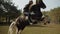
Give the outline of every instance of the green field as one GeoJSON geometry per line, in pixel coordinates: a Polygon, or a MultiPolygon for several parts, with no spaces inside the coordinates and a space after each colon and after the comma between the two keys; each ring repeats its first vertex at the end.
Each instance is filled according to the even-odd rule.
{"type": "MultiPolygon", "coordinates": [[[[50,25],[42,26],[38,25],[32,26],[28,26],[23,30],[22,34],[60,34],[60,24],[48,24],[50,25]]],[[[0,34],[7,34],[8,30],[8,26],[0,26],[0,34]]]]}

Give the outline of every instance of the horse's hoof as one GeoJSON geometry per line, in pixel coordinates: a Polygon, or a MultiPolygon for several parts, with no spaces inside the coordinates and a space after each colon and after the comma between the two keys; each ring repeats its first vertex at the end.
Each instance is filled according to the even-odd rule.
{"type": "Polygon", "coordinates": [[[48,24],[50,24],[50,21],[48,21],[48,24]]]}
{"type": "Polygon", "coordinates": [[[37,24],[37,22],[33,22],[33,24],[37,24]]]}
{"type": "Polygon", "coordinates": [[[43,24],[46,25],[46,23],[43,24]]]}

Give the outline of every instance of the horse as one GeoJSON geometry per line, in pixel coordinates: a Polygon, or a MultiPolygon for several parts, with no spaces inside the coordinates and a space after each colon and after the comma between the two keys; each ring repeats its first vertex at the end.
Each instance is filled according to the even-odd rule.
{"type": "Polygon", "coordinates": [[[13,34],[14,27],[16,30],[16,34],[21,34],[22,30],[23,31],[26,26],[34,24],[29,22],[29,18],[33,19],[32,20],[32,21],[36,20],[39,21],[37,20],[42,21],[46,18],[42,18],[42,14],[40,8],[46,8],[45,4],[41,1],[41,3],[34,5],[30,8],[30,11],[34,13],[34,14],[29,17],[30,16],[25,16],[24,14],[18,17],[13,21],[12,22],[9,27],[8,34],[13,34]],[[40,6],[41,5],[43,6],[40,6]]]}
{"type": "MultiPolygon", "coordinates": [[[[34,25],[32,24],[28,21],[28,17],[24,16],[26,15],[22,15],[18,17],[13,21],[12,22],[9,27],[8,34],[13,34],[15,28],[16,32],[16,34],[21,34],[25,27],[30,25],[34,25]]],[[[44,19],[40,21],[43,22],[46,26],[46,24],[49,20],[47,16],[47,18],[45,17],[41,17],[44,19]]]]}

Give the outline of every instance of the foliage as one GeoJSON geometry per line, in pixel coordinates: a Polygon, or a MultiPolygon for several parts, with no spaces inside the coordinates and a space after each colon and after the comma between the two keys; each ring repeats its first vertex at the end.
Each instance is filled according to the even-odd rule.
{"type": "Polygon", "coordinates": [[[0,20],[1,20],[1,17],[5,17],[6,19],[5,20],[7,19],[9,22],[11,19],[13,19],[17,17],[20,16],[21,13],[21,10],[18,10],[16,6],[14,6],[14,4],[11,3],[8,3],[8,2],[3,2],[3,1],[0,1],[1,3],[0,3],[0,20]],[[1,6],[1,5],[3,5],[1,6]],[[3,6],[3,7],[2,7],[3,6]]]}
{"type": "Polygon", "coordinates": [[[60,23],[60,7],[56,7],[58,8],[51,9],[50,11],[46,11],[46,13],[44,10],[43,14],[46,15],[44,14],[50,15],[48,16],[52,19],[50,20],[56,23],[60,23]]]}
{"type": "Polygon", "coordinates": [[[60,22],[60,7],[56,8],[55,8],[51,10],[50,14],[55,22],[60,22]]]}

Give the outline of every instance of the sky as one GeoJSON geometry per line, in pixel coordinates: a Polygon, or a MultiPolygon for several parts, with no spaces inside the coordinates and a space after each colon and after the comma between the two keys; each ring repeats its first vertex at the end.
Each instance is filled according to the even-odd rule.
{"type": "MultiPolygon", "coordinates": [[[[44,4],[45,2],[46,8],[44,9],[40,9],[43,11],[48,11],[54,8],[60,7],[60,0],[43,0],[44,4]]],[[[11,1],[15,4],[15,7],[16,5],[18,9],[22,9],[23,11],[23,7],[24,8],[27,3],[28,5],[29,0],[15,0],[11,1]]],[[[32,1],[35,3],[35,0],[32,1]]]]}

